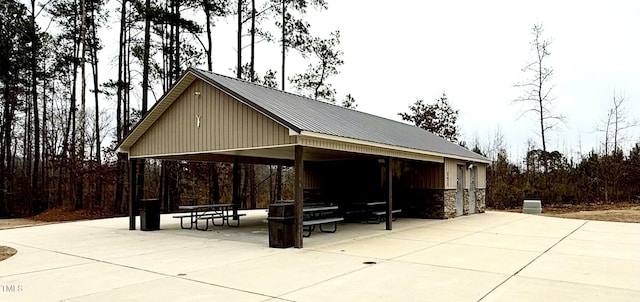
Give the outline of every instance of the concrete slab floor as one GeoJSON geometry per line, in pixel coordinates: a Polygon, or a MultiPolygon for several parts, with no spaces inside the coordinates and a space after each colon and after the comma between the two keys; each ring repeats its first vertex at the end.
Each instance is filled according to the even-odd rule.
{"type": "Polygon", "coordinates": [[[234,301],[559,301],[640,301],[640,225],[565,219],[515,213],[491,212],[446,220],[398,219],[392,231],[384,231],[384,224],[341,223],[334,234],[316,232],[304,241],[305,249],[269,249],[265,210],[243,211],[248,215],[239,228],[215,227],[208,231],[184,230],[170,214],[161,216],[161,230],[152,232],[129,231],[127,217],[0,230],[0,244],[14,247],[19,253],[0,263],[0,301],[201,301],[207,299],[222,299],[234,301]]]}

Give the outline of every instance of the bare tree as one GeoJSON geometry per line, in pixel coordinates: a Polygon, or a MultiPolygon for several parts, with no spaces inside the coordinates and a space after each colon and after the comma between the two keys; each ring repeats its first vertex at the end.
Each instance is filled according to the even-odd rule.
{"type": "Polygon", "coordinates": [[[612,99],[611,109],[612,117],[611,121],[613,125],[613,151],[615,152],[619,151],[619,145],[625,142],[628,138],[625,132],[625,130],[638,126],[639,122],[636,120],[629,120],[629,113],[628,109],[624,105],[627,98],[622,94],[617,94],[614,90],[613,101],[612,99]]]}
{"type": "Polygon", "coordinates": [[[534,113],[539,120],[541,141],[543,154],[547,154],[547,135],[548,131],[553,129],[557,126],[559,122],[564,122],[565,116],[552,111],[552,104],[555,99],[552,95],[554,85],[552,84],[553,68],[549,66],[547,62],[550,55],[549,48],[552,42],[543,38],[544,31],[542,24],[535,24],[531,30],[533,38],[530,43],[534,58],[533,61],[527,64],[522,68],[522,72],[526,74],[525,81],[515,84],[514,86],[523,89],[523,95],[513,101],[517,103],[524,103],[529,107],[521,114],[534,113]]]}
{"type": "Polygon", "coordinates": [[[615,197],[619,192],[619,183],[620,167],[618,158],[623,155],[619,145],[628,139],[625,130],[639,125],[637,120],[629,120],[629,112],[625,106],[626,97],[622,94],[618,94],[614,89],[613,98],[602,126],[597,130],[605,133],[603,146],[604,145],[603,163],[606,168],[602,174],[602,178],[604,183],[604,197],[606,202],[609,202],[609,192],[611,189],[615,197]]]}
{"type": "Polygon", "coordinates": [[[604,120],[602,120],[602,125],[595,130],[605,133],[604,142],[604,155],[608,155],[612,152],[615,153],[620,150],[620,145],[629,139],[628,135],[626,134],[626,130],[640,125],[638,121],[629,117],[629,109],[625,106],[627,98],[623,94],[618,94],[614,89],[612,100],[606,116],[604,120]]]}

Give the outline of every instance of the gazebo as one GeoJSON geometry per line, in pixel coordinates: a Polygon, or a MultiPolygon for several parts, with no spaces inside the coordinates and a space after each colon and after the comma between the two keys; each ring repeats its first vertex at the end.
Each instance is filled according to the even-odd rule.
{"type": "MultiPolygon", "coordinates": [[[[154,159],[223,162],[234,162],[234,176],[239,163],[283,164],[294,166],[295,247],[303,247],[302,227],[303,217],[302,208],[306,193],[325,198],[358,199],[377,199],[386,201],[386,230],[392,228],[394,202],[402,205],[405,215],[428,218],[451,218],[462,215],[484,212],[487,158],[415,126],[300,96],[237,79],[193,68],[189,68],[175,85],[155,104],[122,142],[117,150],[126,154],[132,163],[139,159],[154,159]]],[[[135,229],[136,190],[130,190],[130,228],[135,229]]],[[[237,190],[233,189],[233,203],[238,201],[237,190]]]]}

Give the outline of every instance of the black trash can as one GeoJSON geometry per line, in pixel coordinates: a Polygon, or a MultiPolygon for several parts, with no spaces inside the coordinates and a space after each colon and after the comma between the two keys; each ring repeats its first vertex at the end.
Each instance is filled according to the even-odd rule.
{"type": "Polygon", "coordinates": [[[140,199],[140,220],[141,230],[145,231],[160,230],[160,199],[140,199]]]}
{"type": "Polygon", "coordinates": [[[269,247],[278,248],[286,248],[294,246],[294,239],[295,231],[294,224],[295,220],[294,211],[294,204],[290,202],[285,202],[281,203],[274,203],[269,206],[268,224],[269,228],[269,247]]]}

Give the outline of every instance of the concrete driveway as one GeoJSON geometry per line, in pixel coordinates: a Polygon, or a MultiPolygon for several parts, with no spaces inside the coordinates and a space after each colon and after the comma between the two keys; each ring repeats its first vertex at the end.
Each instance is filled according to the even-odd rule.
{"type": "Polygon", "coordinates": [[[194,301],[223,299],[230,301],[585,301],[640,301],[640,224],[574,220],[512,213],[492,212],[447,220],[400,219],[394,223],[394,231],[384,231],[384,224],[341,224],[335,234],[315,232],[304,241],[305,249],[269,249],[265,210],[247,211],[240,228],[216,227],[206,232],[180,229],[178,220],[163,214],[161,230],[152,232],[128,231],[128,218],[119,218],[56,224],[14,229],[0,230],[0,244],[15,248],[19,253],[0,263],[0,301],[194,301]]]}

